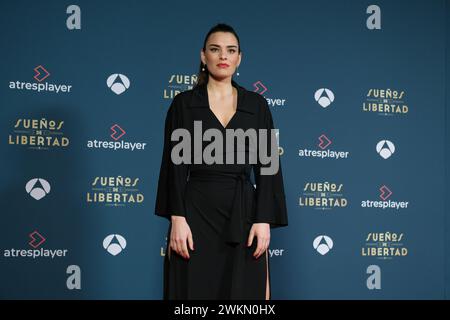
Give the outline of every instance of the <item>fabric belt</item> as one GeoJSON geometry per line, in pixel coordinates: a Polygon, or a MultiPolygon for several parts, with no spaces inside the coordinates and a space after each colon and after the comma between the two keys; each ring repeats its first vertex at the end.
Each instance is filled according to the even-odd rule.
{"type": "Polygon", "coordinates": [[[249,215],[247,203],[248,199],[252,197],[252,195],[249,188],[245,186],[246,182],[250,182],[250,173],[246,171],[238,172],[228,172],[196,169],[189,172],[189,179],[200,179],[217,181],[233,179],[236,181],[235,192],[229,220],[225,230],[225,241],[231,243],[237,243],[245,242],[244,235],[244,227],[246,220],[249,215]]]}

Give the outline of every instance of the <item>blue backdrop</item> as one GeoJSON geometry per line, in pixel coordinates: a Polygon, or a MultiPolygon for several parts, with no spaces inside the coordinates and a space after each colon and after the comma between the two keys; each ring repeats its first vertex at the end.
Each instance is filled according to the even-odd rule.
{"type": "Polygon", "coordinates": [[[259,92],[268,100],[279,135],[290,226],[273,230],[270,248],[273,299],[448,299],[449,291],[447,236],[450,225],[447,212],[449,113],[449,2],[444,0],[422,1],[255,1],[171,1],[166,3],[142,1],[46,1],[3,2],[0,6],[1,57],[0,134],[1,138],[0,297],[4,299],[160,299],[162,295],[162,267],[168,221],[154,215],[155,192],[160,167],[165,113],[175,93],[192,88],[198,68],[200,52],[207,30],[220,21],[233,25],[241,38],[242,62],[235,80],[246,89],[259,92]]]}

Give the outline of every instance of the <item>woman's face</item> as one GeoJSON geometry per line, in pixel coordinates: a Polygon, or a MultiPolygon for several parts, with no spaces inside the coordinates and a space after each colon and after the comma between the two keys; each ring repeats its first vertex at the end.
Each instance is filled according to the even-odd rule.
{"type": "Polygon", "coordinates": [[[223,79],[232,76],[239,65],[241,61],[241,53],[238,52],[238,45],[237,40],[233,34],[229,32],[215,32],[210,35],[207,41],[205,51],[201,50],[201,61],[206,65],[210,75],[217,79],[223,79]]]}

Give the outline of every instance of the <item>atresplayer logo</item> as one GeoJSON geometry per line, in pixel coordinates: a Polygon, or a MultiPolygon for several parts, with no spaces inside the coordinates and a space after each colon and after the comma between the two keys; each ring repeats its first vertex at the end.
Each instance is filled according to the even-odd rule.
{"type": "Polygon", "coordinates": [[[365,200],[361,202],[361,208],[379,208],[383,210],[388,209],[394,209],[398,212],[400,212],[400,209],[408,209],[409,201],[394,201],[389,199],[393,193],[390,188],[384,185],[379,188],[379,196],[381,200],[376,201],[370,200],[365,200]]]}
{"type": "Polygon", "coordinates": [[[112,138],[117,141],[118,140],[126,133],[118,124],[115,124],[110,128],[112,132],[111,137],[112,138]]]}
{"type": "Polygon", "coordinates": [[[41,82],[47,78],[50,74],[45,68],[40,65],[41,66],[36,67],[34,70],[36,74],[35,73],[34,79],[35,79],[39,82],[41,82]]]}
{"type": "Polygon", "coordinates": [[[46,80],[50,76],[50,72],[48,72],[46,68],[41,65],[39,65],[34,68],[34,74],[33,78],[38,82],[33,83],[18,81],[10,81],[9,88],[11,89],[24,90],[37,91],[38,93],[43,92],[69,93],[71,91],[72,85],[60,84],[54,84],[42,81],[46,80]]]}
{"type": "Polygon", "coordinates": [[[142,204],[144,200],[144,195],[139,190],[138,186],[139,178],[116,176],[118,177],[95,177],[92,183],[92,190],[87,193],[86,199],[87,203],[102,203],[108,206],[124,206],[128,204],[142,204]]]}
{"type": "Polygon", "coordinates": [[[29,235],[30,239],[29,245],[33,247],[35,249],[37,248],[47,240],[36,230],[29,235]]]}
{"type": "MultiPolygon", "coordinates": [[[[280,98],[273,98],[264,96],[267,102],[270,107],[281,107],[286,105],[286,99],[280,98]]],[[[261,96],[268,91],[268,88],[262,83],[263,82],[259,80],[254,83],[253,84],[254,89],[253,91],[260,94],[261,96]]]]}
{"type": "Polygon", "coordinates": [[[332,144],[332,140],[324,134],[321,134],[318,138],[318,147],[322,150],[312,150],[305,148],[303,149],[299,149],[299,153],[298,153],[300,157],[313,157],[322,158],[345,159],[349,157],[349,151],[337,151],[326,149],[332,144]]]}
{"type": "Polygon", "coordinates": [[[62,128],[64,124],[64,121],[49,120],[45,118],[39,119],[17,119],[17,120],[14,126],[13,134],[10,134],[8,140],[8,144],[15,145],[28,146],[29,149],[48,150],[51,148],[66,148],[69,144],[69,139],[65,137],[62,128]]]}
{"type": "Polygon", "coordinates": [[[44,257],[49,257],[53,259],[56,257],[66,257],[68,250],[66,249],[44,249],[42,246],[47,240],[39,231],[35,230],[29,234],[29,238],[28,243],[32,249],[19,249],[13,248],[4,250],[4,257],[9,258],[30,257],[34,259],[44,257]]]}
{"type": "Polygon", "coordinates": [[[129,151],[145,150],[145,148],[147,143],[143,142],[132,142],[120,140],[124,135],[125,137],[126,131],[122,127],[117,124],[115,124],[110,127],[110,137],[115,141],[93,140],[89,140],[86,147],[94,149],[111,149],[115,151],[118,150],[131,150],[129,151]]]}
{"type": "Polygon", "coordinates": [[[220,130],[212,128],[202,131],[202,121],[194,121],[194,137],[192,138],[189,130],[182,128],[178,128],[172,131],[171,140],[179,143],[174,145],[171,151],[171,159],[174,164],[191,164],[192,160],[191,145],[191,140],[194,139],[193,164],[224,164],[224,159],[226,164],[235,164],[234,150],[236,141],[237,149],[237,164],[254,164],[261,163],[261,175],[273,175],[277,173],[279,168],[279,152],[276,134],[276,129],[257,129],[250,128],[245,131],[242,129],[225,129],[225,138],[220,130]],[[246,139],[249,143],[249,147],[248,154],[249,158],[247,163],[245,149],[246,139]],[[209,145],[202,150],[203,142],[213,141],[209,145]],[[225,140],[226,159],[223,158],[223,146],[225,140]],[[270,145],[268,149],[268,137],[270,134],[270,145]]]}
{"type": "Polygon", "coordinates": [[[262,95],[268,90],[266,86],[260,81],[256,81],[253,85],[254,87],[254,92],[259,93],[261,95],[262,95]]]}
{"type": "Polygon", "coordinates": [[[392,195],[392,191],[386,186],[384,184],[381,188],[380,186],[380,198],[385,201],[386,200],[392,195]]]}
{"type": "Polygon", "coordinates": [[[318,145],[322,150],[326,149],[332,143],[331,140],[325,135],[323,134],[318,138],[320,143],[318,145]]]}

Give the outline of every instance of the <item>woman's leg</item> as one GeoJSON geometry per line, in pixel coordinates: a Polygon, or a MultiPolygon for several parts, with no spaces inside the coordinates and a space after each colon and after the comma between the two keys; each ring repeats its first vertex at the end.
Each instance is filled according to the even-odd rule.
{"type": "Polygon", "coordinates": [[[268,258],[269,260],[268,254],[266,249],[266,275],[267,273],[266,280],[266,300],[270,300],[270,286],[269,275],[268,258]]]}

